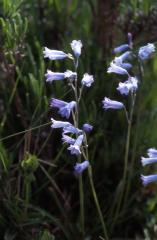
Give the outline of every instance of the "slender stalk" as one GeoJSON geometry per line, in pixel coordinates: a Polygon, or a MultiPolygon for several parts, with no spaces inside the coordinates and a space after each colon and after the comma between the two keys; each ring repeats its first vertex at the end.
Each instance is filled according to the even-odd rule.
{"type": "Polygon", "coordinates": [[[27,129],[23,131],[15,133],[0,139],[0,141],[2,141],[16,136],[26,133],[30,131],[35,130],[37,129],[51,124],[53,122],[49,122],[44,124],[31,128],[27,129]]]}
{"type": "Polygon", "coordinates": [[[92,192],[95,203],[98,213],[101,223],[105,239],[105,240],[109,240],[108,233],[107,235],[107,230],[104,220],[103,216],[99,203],[95,189],[93,181],[92,170],[91,165],[89,165],[88,170],[88,174],[90,182],[92,192]]]}
{"type": "Polygon", "coordinates": [[[132,94],[131,99],[131,106],[130,115],[128,121],[128,126],[126,140],[125,150],[124,161],[124,166],[122,182],[122,187],[120,192],[120,196],[118,200],[118,205],[117,203],[116,211],[114,219],[112,226],[112,230],[114,226],[116,221],[119,214],[119,213],[123,199],[123,197],[125,194],[125,188],[127,180],[128,161],[129,152],[130,142],[131,135],[132,121],[134,109],[136,95],[134,94],[132,94]]]}
{"type": "MultiPolygon", "coordinates": [[[[89,165],[88,170],[88,174],[91,188],[94,200],[98,213],[102,227],[105,239],[105,240],[109,240],[109,239],[106,226],[104,220],[102,212],[100,206],[97,195],[94,184],[93,179],[92,169],[91,165],[89,165]]],[[[90,160],[89,159],[88,150],[87,138],[85,133],[85,144],[86,148],[85,146],[86,153],[85,155],[86,159],[90,160]]]]}
{"type": "Polygon", "coordinates": [[[30,183],[26,177],[25,182],[25,215],[27,218],[27,212],[29,204],[30,192],[30,183]]]}
{"type": "MultiPolygon", "coordinates": [[[[81,232],[82,239],[84,236],[84,231],[85,233],[84,226],[85,225],[84,222],[85,222],[84,219],[84,197],[83,186],[83,182],[82,175],[79,175],[79,196],[80,200],[79,198],[80,206],[80,218],[81,232]]],[[[75,85],[74,88],[72,84],[72,88],[74,91],[75,98],[76,104],[75,113],[73,118],[75,127],[78,128],[79,122],[79,103],[78,88],[77,77],[76,75],[75,81],[75,85]]],[[[75,72],[77,72],[78,64],[78,57],[75,62],[74,60],[75,72]]],[[[82,157],[78,156],[78,162],[81,163],[81,158],[82,157]]]]}
{"type": "Polygon", "coordinates": [[[127,141],[128,141],[126,148],[126,152],[127,152],[125,157],[126,159],[125,166],[126,164],[125,169],[125,175],[124,175],[127,186],[126,184],[126,190],[124,194],[124,198],[123,209],[124,207],[128,196],[130,185],[130,176],[132,169],[131,167],[130,172],[130,173],[128,177],[128,184],[127,181],[126,177],[127,175],[127,171],[128,161],[128,157],[130,142],[130,136],[132,124],[132,120],[134,109],[135,102],[136,96],[135,94],[132,99],[132,105],[131,109],[130,118],[128,129],[128,137],[127,141]]]}
{"type": "MultiPolygon", "coordinates": [[[[128,182],[126,189],[125,197],[124,200],[124,204],[126,203],[130,189],[131,181],[132,170],[134,166],[135,158],[135,154],[137,142],[138,132],[138,128],[140,120],[140,111],[138,111],[136,123],[136,128],[134,141],[133,148],[133,152],[130,165],[130,169],[129,173],[128,182]]],[[[138,58],[138,64],[140,79],[142,83],[143,80],[144,71],[142,63],[138,58]]],[[[138,96],[139,98],[140,100],[141,92],[140,90],[138,96]]]]}
{"type": "Polygon", "coordinates": [[[124,188],[125,186],[126,179],[127,175],[128,161],[129,150],[130,144],[131,130],[132,126],[132,122],[134,107],[135,99],[135,95],[132,95],[132,102],[131,107],[130,118],[128,124],[127,138],[126,141],[126,148],[125,152],[124,165],[123,180],[124,188]]]}
{"type": "Polygon", "coordinates": [[[79,187],[80,201],[80,214],[81,228],[82,237],[84,237],[84,231],[85,233],[84,226],[84,221],[85,223],[84,216],[84,197],[83,186],[83,182],[82,175],[80,175],[79,178],[79,187]]]}

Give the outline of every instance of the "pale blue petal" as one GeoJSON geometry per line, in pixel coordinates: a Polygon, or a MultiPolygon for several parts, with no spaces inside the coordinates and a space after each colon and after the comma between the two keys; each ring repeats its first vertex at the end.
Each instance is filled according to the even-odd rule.
{"type": "Polygon", "coordinates": [[[71,47],[73,51],[75,56],[78,57],[81,55],[81,49],[83,45],[82,44],[81,40],[73,40],[71,44],[71,47]]]}
{"type": "Polygon", "coordinates": [[[119,58],[123,59],[122,60],[122,62],[129,58],[131,54],[131,51],[128,51],[119,56],[119,58]]]}
{"type": "Polygon", "coordinates": [[[67,105],[67,102],[63,101],[58,99],[52,98],[50,102],[50,106],[53,107],[59,108],[63,107],[67,105]]]}
{"type": "Polygon", "coordinates": [[[105,97],[103,101],[102,100],[103,104],[103,108],[106,109],[120,109],[124,108],[124,104],[120,102],[111,100],[111,99],[105,97]]]}
{"type": "Polygon", "coordinates": [[[43,50],[44,58],[49,58],[51,60],[61,60],[67,57],[68,57],[68,55],[62,51],[54,50],[48,49],[50,48],[45,47],[44,52],[43,50]]]}
{"type": "Polygon", "coordinates": [[[69,145],[71,146],[67,149],[70,150],[71,154],[73,154],[77,155],[81,154],[80,147],[81,147],[84,136],[82,135],[78,136],[78,137],[73,145],[69,145]]]}
{"type": "Polygon", "coordinates": [[[114,53],[120,53],[128,49],[129,49],[129,45],[128,44],[124,44],[119,46],[115,48],[114,49],[114,53]]]}
{"type": "Polygon", "coordinates": [[[47,73],[45,74],[46,80],[47,82],[51,82],[55,80],[63,80],[65,77],[64,73],[52,72],[51,70],[47,70],[47,73]]]}
{"type": "Polygon", "coordinates": [[[80,147],[77,145],[70,145],[70,147],[66,148],[71,151],[69,152],[73,155],[80,155],[81,154],[80,147]]]}
{"type": "Polygon", "coordinates": [[[129,75],[126,69],[123,68],[117,65],[113,62],[111,62],[110,66],[107,71],[109,73],[116,73],[122,75],[129,75]]]}
{"type": "Polygon", "coordinates": [[[87,87],[90,87],[91,85],[94,81],[94,80],[93,76],[88,74],[89,73],[85,73],[81,82],[82,84],[83,85],[87,87]]]}
{"type": "Polygon", "coordinates": [[[76,107],[76,102],[74,101],[70,101],[72,102],[66,103],[67,104],[59,109],[59,113],[62,117],[66,117],[68,119],[70,116],[70,114],[74,107],[76,107]]]}
{"type": "Polygon", "coordinates": [[[63,74],[65,74],[65,78],[69,78],[71,80],[75,80],[76,76],[77,78],[77,73],[75,72],[70,71],[72,70],[65,70],[67,71],[63,74]]]}
{"type": "Polygon", "coordinates": [[[153,157],[157,157],[157,149],[153,148],[149,148],[147,151],[147,153],[150,158],[153,157]]]}
{"type": "Polygon", "coordinates": [[[138,86],[138,81],[136,77],[129,77],[129,79],[123,83],[121,81],[119,84],[117,88],[117,89],[122,95],[125,94],[123,95],[128,95],[130,91],[133,92],[135,92],[137,90],[138,86]]]}
{"type": "Polygon", "coordinates": [[[78,134],[82,133],[82,130],[79,129],[74,127],[73,125],[69,126],[64,127],[63,132],[65,134],[69,133],[78,134]]]}
{"type": "Polygon", "coordinates": [[[89,165],[89,161],[85,160],[84,162],[80,163],[76,163],[76,165],[74,167],[74,172],[77,174],[81,174],[89,165]]]}
{"type": "Polygon", "coordinates": [[[79,136],[78,137],[75,142],[74,145],[81,146],[82,144],[82,142],[84,138],[83,134],[79,136]]]}
{"type": "Polygon", "coordinates": [[[141,157],[141,161],[142,165],[143,166],[155,163],[157,163],[157,157],[151,157],[149,158],[141,157]]]}
{"type": "Polygon", "coordinates": [[[82,129],[86,132],[88,132],[92,131],[93,127],[93,126],[87,123],[83,124],[83,125],[82,129]]]}
{"type": "Polygon", "coordinates": [[[141,175],[141,179],[144,186],[148,185],[150,183],[157,181],[157,174],[153,174],[155,175],[149,175],[147,176],[141,175]]]}
{"type": "Polygon", "coordinates": [[[51,127],[54,128],[63,128],[70,127],[72,124],[68,122],[59,121],[55,120],[52,118],[51,119],[52,123],[51,127]]]}
{"type": "Polygon", "coordinates": [[[128,63],[123,63],[122,62],[121,67],[127,70],[131,69],[132,68],[132,64],[128,63]]]}
{"type": "Polygon", "coordinates": [[[63,143],[67,143],[73,145],[75,143],[75,139],[72,138],[64,134],[62,134],[62,139],[63,143]]]}
{"type": "Polygon", "coordinates": [[[142,60],[146,60],[150,58],[151,56],[155,51],[155,45],[150,43],[149,42],[146,46],[140,47],[138,54],[139,58],[142,60]]]}

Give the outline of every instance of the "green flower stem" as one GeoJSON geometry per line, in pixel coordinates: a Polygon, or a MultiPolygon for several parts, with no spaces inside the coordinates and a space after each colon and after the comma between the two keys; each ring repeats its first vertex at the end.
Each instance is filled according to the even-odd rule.
{"type": "MultiPolygon", "coordinates": [[[[93,179],[92,169],[91,165],[89,165],[88,170],[88,174],[91,188],[95,204],[97,209],[101,224],[102,224],[103,233],[104,233],[105,240],[109,240],[109,239],[106,226],[104,220],[102,212],[100,206],[97,195],[94,184],[93,179]]],[[[85,158],[85,159],[89,160],[88,149],[87,138],[85,133],[85,146],[86,154],[84,154],[85,158]]]]}
{"type": "Polygon", "coordinates": [[[99,203],[95,189],[93,181],[92,170],[91,164],[90,166],[89,164],[88,171],[88,177],[89,175],[90,184],[93,196],[95,203],[98,213],[102,226],[105,239],[105,240],[109,240],[108,234],[107,233],[107,229],[104,221],[103,216],[99,203]]]}
{"type": "Polygon", "coordinates": [[[134,107],[135,99],[135,95],[133,95],[132,98],[131,110],[130,114],[130,118],[128,124],[128,128],[127,135],[125,152],[124,165],[123,180],[124,188],[125,186],[125,184],[127,176],[128,160],[129,150],[130,144],[131,130],[132,126],[132,122],[134,107]]]}
{"type": "Polygon", "coordinates": [[[26,178],[25,180],[25,215],[27,218],[27,213],[29,204],[30,194],[30,183],[26,178]]]}
{"type": "Polygon", "coordinates": [[[125,149],[124,162],[124,166],[122,182],[122,187],[120,192],[120,196],[118,200],[118,205],[117,203],[116,211],[114,219],[112,226],[112,230],[113,229],[116,221],[119,214],[119,213],[123,199],[123,198],[125,195],[125,190],[127,179],[128,162],[129,151],[130,145],[131,131],[132,125],[132,121],[134,109],[136,95],[134,94],[132,94],[131,99],[131,105],[130,116],[128,120],[128,125],[126,141],[125,149]]]}
{"type": "MultiPolygon", "coordinates": [[[[82,175],[79,175],[79,194],[80,210],[80,219],[81,233],[81,237],[84,238],[84,232],[85,234],[84,225],[85,225],[84,222],[85,222],[84,219],[84,199],[83,182],[82,175]]],[[[79,104],[78,89],[77,76],[75,79],[75,86],[72,85],[72,88],[74,92],[76,104],[75,113],[73,117],[74,122],[74,126],[77,128],[78,128],[79,122],[79,104]]],[[[77,72],[78,63],[78,59],[77,57],[76,62],[74,60],[75,72],[77,72]]],[[[78,156],[78,162],[81,163],[81,158],[82,157],[78,156]]]]}
{"type": "MultiPolygon", "coordinates": [[[[81,228],[81,232],[83,238],[84,236],[84,231],[85,233],[84,225],[84,221],[85,223],[84,218],[84,197],[83,186],[83,182],[82,175],[80,175],[79,178],[79,188],[80,202],[80,216],[81,228]]],[[[79,162],[81,162],[80,160],[79,162]]]]}
{"type": "MultiPolygon", "coordinates": [[[[134,141],[133,148],[133,152],[131,161],[130,165],[130,169],[129,173],[128,182],[126,189],[126,191],[124,201],[124,206],[127,201],[128,195],[130,190],[131,180],[132,171],[134,166],[135,158],[135,153],[137,144],[138,130],[140,119],[140,111],[138,111],[136,123],[136,128],[134,141]]],[[[139,59],[138,61],[139,74],[140,76],[141,82],[143,82],[144,71],[142,63],[139,59]]],[[[141,95],[141,91],[140,90],[138,95],[140,100],[141,95]]],[[[138,59],[138,56],[137,57],[138,59]]],[[[136,96],[135,97],[136,99],[136,96]]],[[[135,102],[135,99],[134,100],[135,102]]]]}
{"type": "Polygon", "coordinates": [[[130,187],[131,175],[130,175],[132,170],[132,164],[134,163],[131,163],[131,168],[129,172],[130,172],[128,178],[128,183],[127,180],[127,176],[128,160],[129,149],[130,143],[130,139],[132,124],[132,120],[133,116],[134,108],[135,103],[136,95],[133,95],[132,100],[132,104],[130,116],[130,120],[129,122],[128,129],[127,142],[126,147],[125,162],[124,175],[123,180],[124,178],[124,189],[125,187],[125,183],[126,185],[126,190],[124,192],[124,198],[123,209],[125,206],[125,204],[127,200],[130,187]]]}

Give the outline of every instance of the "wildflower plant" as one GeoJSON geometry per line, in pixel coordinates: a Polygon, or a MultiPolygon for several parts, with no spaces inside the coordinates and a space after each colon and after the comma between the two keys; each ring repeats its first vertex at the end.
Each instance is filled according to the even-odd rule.
{"type": "MultiPolygon", "coordinates": [[[[99,190],[98,194],[109,233],[109,239],[130,239],[137,238],[156,239],[156,196],[154,185],[148,185],[156,182],[156,156],[152,155],[155,149],[149,149],[148,153],[141,155],[141,169],[133,168],[141,135],[145,134],[142,139],[143,144],[147,145],[151,133],[152,143],[156,136],[156,131],[152,129],[156,122],[155,116],[156,108],[148,109],[150,105],[156,104],[156,82],[152,79],[156,78],[156,59],[150,63],[153,71],[148,70],[142,82],[142,76],[149,59],[153,54],[155,50],[154,44],[145,42],[139,50],[133,43],[132,35],[128,33],[128,41],[114,49],[113,61],[108,71],[108,76],[119,80],[113,90],[116,94],[112,95],[106,94],[103,105],[104,109],[99,110],[97,102],[101,103],[99,96],[110,83],[101,78],[101,88],[99,92],[98,82],[95,87],[93,75],[102,74],[102,63],[109,60],[108,54],[113,41],[116,41],[117,21],[112,22],[117,16],[123,29],[131,29],[136,35],[137,42],[148,40],[156,41],[155,29],[157,16],[156,1],[122,1],[126,4],[115,1],[90,1],[45,1],[1,0],[0,5],[1,42],[0,65],[1,78],[0,113],[1,118],[0,129],[0,177],[1,181],[0,200],[1,209],[0,220],[0,239],[60,239],[107,239],[107,237],[99,237],[101,230],[101,224],[96,216],[91,191],[93,184],[92,176],[88,179],[88,174],[92,174],[91,167],[95,173],[95,184],[99,190]],[[83,53],[81,41],[74,40],[69,51],[62,48],[57,50],[43,49],[45,58],[48,63],[46,71],[42,52],[43,39],[54,42],[69,42],[69,36],[79,33],[85,39],[89,39],[91,48],[86,59],[82,58],[83,53]],[[129,125],[132,97],[137,93],[131,131],[131,143],[129,147],[126,181],[123,183],[123,157],[121,152],[125,151],[124,135],[119,133],[128,127],[125,119],[118,125],[115,117],[115,113],[121,118],[126,116],[129,125]],[[70,184],[63,171],[51,162],[51,151],[50,136],[56,131],[61,133],[61,144],[53,160],[56,165],[63,148],[68,156],[66,161],[71,168],[70,184]],[[76,216],[80,201],[81,210],[85,215],[85,234],[83,238],[77,231],[79,227],[83,230],[83,224],[80,225],[80,218],[76,216]],[[74,119],[76,115],[77,103],[72,85],[74,85],[77,77],[77,92],[79,97],[82,90],[78,113],[78,126],[76,127],[74,119]],[[48,100],[43,79],[44,73],[47,86],[56,90],[49,99],[49,107],[47,106],[48,100]],[[148,189],[138,192],[137,187],[139,171],[143,174],[139,180],[148,189]],[[90,99],[91,107],[90,115],[87,119],[85,111],[88,107],[83,104],[90,99]],[[47,120],[47,112],[51,107],[55,112],[55,116],[52,111],[51,121],[47,120]],[[93,116],[98,129],[91,133],[94,124],[88,121],[93,116]],[[60,62],[68,62],[68,66],[61,71],[58,66],[60,62]],[[88,65],[90,61],[91,71],[82,71],[82,66],[88,65]],[[103,110],[109,116],[110,122],[102,119],[103,110]],[[65,99],[59,90],[63,91],[68,88],[68,94],[65,99]],[[146,196],[155,195],[146,201],[147,209],[143,209],[146,196]],[[75,194],[80,183],[80,191],[80,200],[75,194]],[[81,177],[85,196],[81,195],[81,177]],[[98,31],[92,31],[91,26],[92,22],[98,31]],[[116,228],[113,232],[112,222],[116,222],[116,228]],[[105,35],[102,30],[102,20],[105,27],[105,35]],[[78,58],[78,71],[74,70],[78,58]],[[102,59],[102,54],[105,50],[106,56],[102,59]],[[132,188],[129,194],[129,181],[132,188]],[[147,124],[149,118],[151,122],[151,126],[147,124]],[[87,209],[83,210],[83,201],[87,209]],[[125,211],[121,211],[125,202],[125,211]],[[56,66],[56,70],[49,66],[56,66]],[[103,41],[103,45],[97,44],[103,41]],[[105,130],[107,136],[103,136],[105,130]],[[107,169],[101,169],[104,165],[107,169]],[[143,172],[148,169],[147,174],[143,172]],[[104,20],[104,10],[106,13],[104,20]],[[129,196],[127,201],[125,196],[129,196]],[[88,149],[90,153],[88,158],[88,149]]],[[[145,148],[150,148],[153,144],[145,148]]],[[[110,91],[106,88],[105,92],[110,91]]]]}
{"type": "Polygon", "coordinates": [[[81,55],[81,51],[83,46],[81,40],[73,40],[71,43],[71,47],[73,54],[61,51],[48,49],[46,46],[43,52],[44,57],[50,60],[63,60],[67,58],[73,61],[74,71],[68,70],[62,73],[58,72],[53,72],[48,69],[45,77],[47,82],[52,83],[55,81],[67,79],[67,84],[71,89],[73,93],[73,99],[68,102],[59,99],[53,98],[50,101],[50,108],[58,108],[58,113],[62,118],[67,119],[62,121],[51,118],[52,124],[52,129],[59,128],[62,132],[62,142],[67,145],[67,149],[71,155],[76,156],[76,163],[74,166],[74,174],[78,177],[79,181],[80,208],[80,231],[82,238],[84,235],[84,199],[83,182],[82,173],[88,168],[88,173],[90,185],[98,213],[101,222],[104,235],[105,239],[108,239],[108,236],[106,228],[95,189],[93,180],[92,175],[92,169],[88,152],[88,133],[94,128],[90,123],[85,123],[80,127],[80,101],[81,101],[84,88],[90,88],[94,82],[94,77],[88,73],[85,73],[82,77],[80,82],[78,74],[79,59],[81,55]],[[71,116],[73,122],[68,121],[71,116]]]}
{"type": "MultiPolygon", "coordinates": [[[[116,202],[114,207],[115,211],[115,215],[113,223],[113,227],[121,209],[124,209],[127,200],[130,187],[130,175],[132,171],[133,166],[133,162],[130,163],[131,168],[128,174],[128,167],[130,143],[131,134],[133,117],[134,110],[136,98],[136,93],[142,81],[143,73],[143,62],[147,60],[151,57],[155,50],[155,44],[149,43],[145,46],[141,47],[137,50],[133,48],[132,34],[128,32],[128,42],[115,48],[113,52],[118,55],[113,60],[108,68],[107,72],[116,74],[126,79],[124,82],[124,80],[119,82],[117,87],[117,91],[125,98],[127,97],[129,101],[129,108],[126,107],[124,103],[118,101],[112,100],[106,97],[102,100],[104,110],[113,109],[120,110],[124,110],[126,118],[128,125],[126,139],[124,159],[124,165],[122,181],[121,189],[118,195],[119,196],[116,202]],[[133,74],[133,69],[132,60],[136,61],[139,69],[138,77],[133,74]]],[[[149,176],[141,176],[144,185],[147,185],[149,182],[157,180],[157,175],[151,175],[149,176]]],[[[149,153],[149,159],[145,158],[142,158],[142,164],[145,165],[155,162],[157,160],[154,155],[150,155],[151,150],[149,153]]]]}

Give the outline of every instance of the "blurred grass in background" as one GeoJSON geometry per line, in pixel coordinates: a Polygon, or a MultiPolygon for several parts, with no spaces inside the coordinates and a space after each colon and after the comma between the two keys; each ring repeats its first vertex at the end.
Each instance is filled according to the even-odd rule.
{"type": "MultiPolygon", "coordinates": [[[[106,69],[113,57],[112,50],[115,46],[125,42],[128,32],[133,33],[135,49],[148,42],[157,42],[157,2],[152,0],[132,0],[128,1],[112,0],[86,0],[82,1],[76,0],[0,0],[0,7],[0,134],[1,139],[13,134],[28,130],[24,133],[0,141],[0,239],[11,240],[15,239],[26,240],[80,239],[78,220],[79,199],[77,190],[78,184],[73,174],[73,165],[75,161],[67,152],[61,143],[59,130],[54,132],[50,129],[50,117],[58,118],[56,112],[49,109],[49,97],[71,99],[71,93],[61,82],[57,84],[45,84],[44,74],[47,68],[58,71],[72,68],[69,61],[58,62],[49,62],[44,60],[42,51],[44,46],[54,49],[70,51],[70,42],[74,39],[81,39],[84,45],[80,62],[80,77],[85,71],[94,74],[95,83],[90,90],[85,91],[83,100],[81,104],[81,123],[88,122],[93,125],[94,129],[89,138],[89,152],[94,171],[94,179],[104,216],[113,239],[153,239],[157,238],[157,218],[156,209],[157,201],[156,186],[152,185],[144,190],[139,180],[139,175],[141,174],[140,157],[150,147],[157,147],[157,96],[156,92],[157,86],[157,55],[144,65],[145,75],[143,83],[139,88],[138,97],[134,119],[130,156],[134,158],[134,170],[131,174],[132,182],[128,203],[125,211],[120,214],[116,220],[115,228],[111,230],[113,219],[113,207],[123,170],[123,160],[126,128],[127,128],[123,113],[110,111],[103,112],[101,102],[104,96],[122,100],[126,102],[125,97],[121,97],[115,92],[116,82],[115,76],[106,74],[106,69]]],[[[85,206],[86,239],[95,239],[102,234],[90,191],[87,191],[89,184],[84,172],[85,206]]],[[[157,170],[154,166],[153,171],[157,170]]]]}

